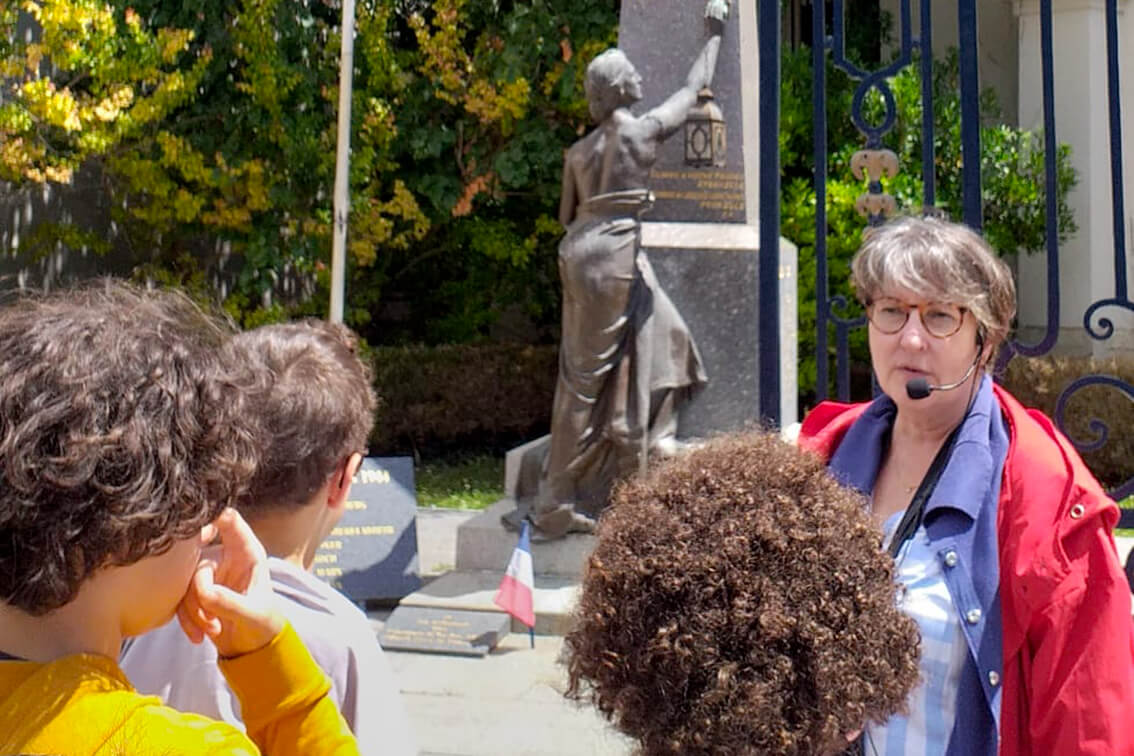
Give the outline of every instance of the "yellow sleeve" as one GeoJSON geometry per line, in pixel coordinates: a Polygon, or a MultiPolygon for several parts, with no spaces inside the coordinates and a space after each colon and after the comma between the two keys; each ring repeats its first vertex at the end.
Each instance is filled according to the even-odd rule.
{"type": "MultiPolygon", "coordinates": [[[[74,741],[64,753],[91,753],[95,756],[120,756],[125,753],[140,756],[163,756],[185,753],[232,756],[261,756],[261,751],[244,733],[229,724],[195,714],[181,712],[162,705],[157,698],[145,697],[120,726],[96,748],[91,750],[89,733],[83,733],[80,728],[68,728],[76,732],[74,741]]],[[[130,692],[129,699],[123,698],[117,703],[138,703],[142,697],[130,692]]],[[[104,702],[102,709],[115,706],[114,702],[104,702]]],[[[49,748],[47,752],[56,752],[49,748]]]]}
{"type": "Polygon", "coordinates": [[[241,714],[249,736],[266,756],[316,755],[356,756],[359,752],[356,742],[330,695],[330,683],[289,623],[267,646],[254,652],[219,662],[219,667],[241,703],[241,714]]]}

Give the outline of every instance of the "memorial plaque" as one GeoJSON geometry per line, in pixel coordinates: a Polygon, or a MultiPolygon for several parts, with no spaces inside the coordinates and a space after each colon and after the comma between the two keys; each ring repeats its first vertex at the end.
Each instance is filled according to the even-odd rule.
{"type": "Polygon", "coordinates": [[[379,638],[381,646],[386,650],[416,651],[471,656],[484,656],[510,631],[511,619],[506,613],[497,612],[456,610],[399,605],[389,617],[379,638]]]}
{"type": "Polygon", "coordinates": [[[402,598],[420,587],[416,526],[416,499],[412,457],[369,457],[364,459],[352,483],[343,517],[316,552],[313,568],[316,574],[355,601],[402,598]]]}

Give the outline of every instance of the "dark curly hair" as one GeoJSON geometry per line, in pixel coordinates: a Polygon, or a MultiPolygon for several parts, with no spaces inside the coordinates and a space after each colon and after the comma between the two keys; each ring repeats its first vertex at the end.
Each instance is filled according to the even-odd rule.
{"type": "Polygon", "coordinates": [[[49,294],[22,296],[0,309],[0,601],[39,616],[71,602],[85,578],[104,566],[125,565],[168,550],[175,542],[192,536],[235,500],[254,470],[257,450],[254,429],[244,420],[247,383],[222,355],[231,332],[181,294],[143,290],[105,279],[96,285],[49,294]]]}
{"type": "Polygon", "coordinates": [[[278,509],[293,509],[306,504],[336,468],[351,453],[364,451],[374,420],[376,403],[370,366],[359,358],[357,338],[347,326],[316,320],[264,326],[237,336],[234,343],[248,353],[255,367],[266,372],[266,386],[256,400],[256,411],[264,435],[259,467],[246,495],[240,500],[239,509],[250,516],[278,509]]]}
{"type": "Polygon", "coordinates": [[[574,629],[565,637],[570,698],[589,700],[620,730],[638,740],[644,754],[822,754],[846,748],[846,736],[901,709],[918,676],[919,637],[915,623],[897,608],[892,562],[881,550],[881,533],[868,519],[861,496],[836,484],[819,459],[763,432],[725,437],[618,487],[597,528],[597,545],[587,565],[574,629]]]}

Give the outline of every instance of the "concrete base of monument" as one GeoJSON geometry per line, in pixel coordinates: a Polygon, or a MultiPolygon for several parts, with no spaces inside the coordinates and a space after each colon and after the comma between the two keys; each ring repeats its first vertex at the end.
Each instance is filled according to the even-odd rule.
{"type": "MultiPolygon", "coordinates": [[[[510,498],[504,498],[474,517],[462,523],[457,529],[456,570],[496,570],[502,575],[517,544],[518,534],[503,527],[501,517],[517,509],[515,501],[510,498]]],[[[550,575],[580,578],[587,558],[594,547],[594,535],[571,534],[562,538],[548,541],[531,541],[531,552],[535,575],[550,575]]]]}
{"type": "MultiPolygon", "coordinates": [[[[473,611],[503,614],[493,601],[504,571],[502,567],[494,570],[462,570],[446,573],[400,601],[399,607],[414,607],[463,611],[473,611]]],[[[571,627],[572,615],[580,587],[577,579],[565,576],[536,575],[533,603],[536,619],[535,633],[541,635],[564,635],[571,627]]],[[[527,627],[512,619],[511,632],[527,632],[527,627]]]]}
{"type": "Polygon", "coordinates": [[[550,434],[540,437],[508,451],[505,456],[505,496],[513,499],[537,495],[543,463],[550,445],[550,434]]]}
{"type": "MultiPolygon", "coordinates": [[[[457,526],[456,539],[455,570],[443,574],[400,601],[400,606],[434,608],[458,611],[500,612],[493,599],[517,544],[518,534],[505,529],[500,518],[515,509],[515,500],[507,497],[457,526]]],[[[553,541],[531,542],[535,586],[533,601],[536,618],[535,633],[543,635],[561,635],[568,631],[579,590],[584,565],[595,544],[594,536],[573,534],[553,541]]],[[[512,632],[525,632],[527,628],[512,620],[512,632]]]]}

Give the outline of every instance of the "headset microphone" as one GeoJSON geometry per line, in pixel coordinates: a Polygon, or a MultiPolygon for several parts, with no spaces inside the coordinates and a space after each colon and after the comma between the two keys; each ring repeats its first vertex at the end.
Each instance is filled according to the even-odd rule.
{"type": "Polygon", "coordinates": [[[968,380],[976,368],[982,355],[983,337],[978,333],[978,348],[976,356],[967,371],[959,380],[949,384],[933,385],[929,384],[928,379],[921,377],[909,380],[906,385],[906,391],[909,398],[913,400],[919,400],[927,398],[932,391],[948,391],[958,388],[968,380]]]}

